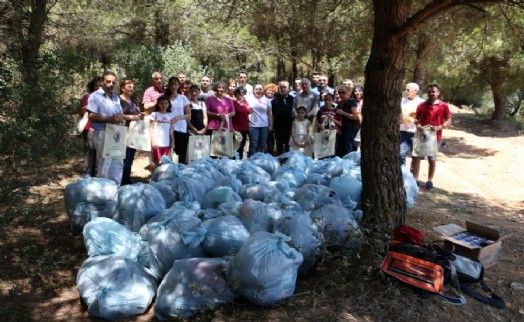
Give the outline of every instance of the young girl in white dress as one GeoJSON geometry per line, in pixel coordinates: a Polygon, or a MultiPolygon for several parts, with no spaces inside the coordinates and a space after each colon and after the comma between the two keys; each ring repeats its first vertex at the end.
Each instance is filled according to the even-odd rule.
{"type": "Polygon", "coordinates": [[[290,150],[299,150],[305,154],[303,155],[312,156],[312,149],[310,129],[310,121],[306,117],[307,109],[303,106],[298,106],[296,113],[297,117],[292,124],[292,128],[290,142],[290,150]]]}

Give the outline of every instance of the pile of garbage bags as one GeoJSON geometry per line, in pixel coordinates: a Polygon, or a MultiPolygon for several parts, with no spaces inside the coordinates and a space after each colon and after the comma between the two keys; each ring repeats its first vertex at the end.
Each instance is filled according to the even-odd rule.
{"type": "MultiPolygon", "coordinates": [[[[112,181],[95,178],[80,180],[67,185],[64,196],[71,232],[82,233],[88,256],[78,272],[77,287],[90,315],[106,319],[116,319],[144,313],[154,304],[154,315],[160,320],[189,317],[230,302],[240,297],[256,305],[269,306],[293,295],[297,279],[311,271],[320,259],[324,249],[355,247],[360,241],[361,197],[360,155],[356,151],[343,158],[315,160],[296,151],[286,153],[277,158],[266,154],[257,154],[249,160],[201,159],[186,166],[167,162],[155,170],[150,184],[140,183],[118,187],[112,181]]],[[[404,171],[407,205],[411,206],[418,193],[416,182],[404,171]]]]}

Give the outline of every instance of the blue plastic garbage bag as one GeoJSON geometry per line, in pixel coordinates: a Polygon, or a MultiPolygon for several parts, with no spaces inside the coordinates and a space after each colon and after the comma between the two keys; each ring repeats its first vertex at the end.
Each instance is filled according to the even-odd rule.
{"type": "Polygon", "coordinates": [[[275,200],[280,200],[281,193],[276,186],[271,185],[268,183],[260,183],[258,184],[249,184],[243,185],[240,189],[239,194],[242,199],[251,199],[264,202],[267,202],[275,200]]]}
{"type": "Polygon", "coordinates": [[[343,159],[350,161],[354,166],[360,166],[361,162],[361,155],[359,151],[353,151],[343,157],[343,159]]]}
{"type": "Polygon", "coordinates": [[[286,211],[280,219],[275,224],[275,232],[279,232],[291,237],[290,246],[299,251],[303,256],[303,262],[298,269],[298,273],[302,275],[307,273],[321,258],[321,248],[323,240],[322,234],[318,231],[318,227],[312,221],[310,217],[306,212],[300,211],[286,211]]]}
{"type": "Polygon", "coordinates": [[[71,232],[76,233],[81,233],[86,223],[97,217],[105,217],[110,218],[115,214],[117,206],[118,190],[117,184],[112,180],[96,178],[81,180],[68,184],[65,189],[64,198],[67,213],[71,232]]]}
{"type": "Polygon", "coordinates": [[[141,238],[139,234],[132,232],[124,226],[113,220],[108,218],[99,217],[94,219],[85,226],[83,232],[84,244],[87,250],[88,256],[108,255],[112,254],[121,255],[136,261],[141,251],[141,238]]]}
{"type": "Polygon", "coordinates": [[[237,217],[229,215],[209,219],[203,222],[202,225],[206,232],[202,245],[203,249],[209,254],[216,257],[221,257],[227,255],[232,255],[237,253],[244,243],[249,238],[250,233],[237,217]]]}
{"type": "Polygon", "coordinates": [[[206,184],[199,180],[188,176],[179,176],[173,180],[172,190],[176,193],[178,197],[181,201],[192,202],[196,201],[200,204],[202,204],[205,193],[209,190],[206,186],[206,184]]]}
{"type": "Polygon", "coordinates": [[[402,173],[405,191],[406,191],[407,203],[408,208],[412,208],[414,206],[414,202],[418,195],[419,191],[419,189],[417,183],[412,174],[406,166],[402,166],[401,169],[402,169],[402,173]]]}
{"type": "Polygon", "coordinates": [[[77,276],[77,287],[82,299],[87,305],[88,314],[93,317],[97,317],[109,320],[119,319],[145,313],[155,296],[158,283],[155,277],[148,272],[145,268],[138,263],[126,257],[117,255],[104,255],[88,258],[82,265],[77,276]]]}
{"type": "Polygon", "coordinates": [[[278,160],[281,165],[285,165],[302,169],[306,169],[313,161],[314,160],[310,157],[305,156],[302,152],[298,151],[290,151],[278,156],[278,160]]]}
{"type": "Polygon", "coordinates": [[[221,173],[225,175],[229,175],[235,172],[243,163],[243,161],[239,160],[234,160],[227,158],[222,158],[218,161],[217,168],[221,173]]]}
{"type": "Polygon", "coordinates": [[[306,184],[296,190],[293,199],[295,201],[300,205],[303,210],[308,212],[313,211],[322,207],[329,204],[342,205],[339,197],[336,192],[332,189],[328,187],[321,185],[306,184]]]}
{"type": "Polygon", "coordinates": [[[189,214],[185,213],[183,214],[168,218],[163,222],[154,222],[143,227],[141,231],[141,236],[148,244],[147,250],[149,264],[148,267],[155,276],[162,278],[171,268],[174,260],[179,259],[199,257],[208,257],[201,246],[203,240],[206,232],[201,226],[201,221],[197,218],[189,214]]]}
{"type": "Polygon", "coordinates": [[[340,205],[328,204],[314,211],[310,215],[314,223],[316,223],[324,238],[324,243],[328,246],[336,245],[339,246],[350,246],[354,238],[358,238],[360,234],[360,228],[353,215],[348,209],[340,205]]]}
{"type": "Polygon", "coordinates": [[[274,205],[265,203],[258,201],[248,199],[243,202],[238,211],[237,216],[251,234],[258,231],[272,232],[274,229],[274,222],[282,216],[282,211],[274,205]]]}
{"type": "Polygon", "coordinates": [[[202,174],[208,178],[215,182],[218,180],[220,180],[225,176],[217,169],[216,168],[216,163],[211,161],[213,160],[209,158],[210,159],[202,159],[195,162],[193,162],[186,167],[192,169],[193,169],[197,172],[202,174]]]}
{"type": "Polygon", "coordinates": [[[329,187],[335,191],[339,197],[343,205],[347,208],[351,210],[359,208],[361,201],[362,187],[362,183],[358,180],[349,175],[345,175],[340,177],[332,178],[330,182],[329,187]]]}
{"type": "Polygon", "coordinates": [[[234,293],[230,289],[225,280],[225,270],[227,263],[225,260],[218,258],[194,258],[188,259],[176,260],[158,288],[157,297],[155,305],[155,317],[162,321],[183,318],[189,318],[198,313],[202,313],[232,301],[234,297],[234,293]]]}
{"type": "Polygon", "coordinates": [[[233,291],[254,304],[264,306],[272,305],[282,300],[291,296],[294,292],[296,283],[298,267],[302,264],[303,258],[301,253],[286,244],[291,238],[279,233],[257,232],[248,239],[237,254],[230,260],[226,275],[228,284],[233,291]]]}
{"type": "Polygon", "coordinates": [[[166,208],[170,208],[172,204],[177,201],[177,197],[175,192],[171,189],[172,184],[172,180],[162,180],[164,181],[156,182],[150,182],[150,185],[154,187],[160,192],[164,199],[166,204],[166,208]]]}
{"type": "Polygon", "coordinates": [[[221,178],[215,181],[215,187],[225,186],[229,186],[230,187],[238,194],[243,184],[240,180],[236,178],[233,174],[228,174],[230,175],[225,175],[221,178]]]}
{"type": "Polygon", "coordinates": [[[118,202],[117,211],[114,216],[113,219],[130,229],[131,231],[138,232],[143,225],[151,218],[158,214],[166,208],[166,204],[164,199],[159,191],[151,185],[142,183],[137,183],[130,185],[126,185],[119,188],[118,195],[118,202]]]}
{"type": "Polygon", "coordinates": [[[324,174],[316,173],[311,173],[313,174],[309,174],[304,184],[313,184],[320,185],[329,186],[329,180],[324,174]]]}
{"type": "Polygon", "coordinates": [[[173,180],[176,176],[178,172],[182,170],[185,166],[181,164],[171,163],[167,163],[161,165],[154,170],[151,177],[151,181],[159,182],[165,180],[173,180]]]}
{"type": "Polygon", "coordinates": [[[186,168],[184,169],[178,173],[178,177],[184,177],[188,178],[188,177],[200,182],[205,186],[206,190],[206,191],[210,190],[215,187],[214,180],[212,179],[202,172],[196,169],[192,168],[186,168]]]}
{"type": "Polygon", "coordinates": [[[278,180],[283,180],[288,181],[289,185],[292,189],[295,189],[302,186],[305,182],[307,178],[307,175],[303,169],[304,168],[292,167],[285,165],[283,165],[277,170],[273,176],[273,180],[277,181],[278,180]]]}
{"type": "Polygon", "coordinates": [[[266,172],[272,176],[280,166],[278,159],[269,154],[265,153],[261,153],[259,152],[250,157],[249,161],[247,162],[251,162],[265,170],[266,172]]]}
{"type": "Polygon", "coordinates": [[[263,169],[255,164],[248,161],[242,161],[241,165],[236,169],[233,172],[237,179],[238,179],[244,184],[253,184],[265,182],[269,182],[272,176],[263,169]]]}
{"type": "Polygon", "coordinates": [[[218,187],[206,192],[202,204],[202,209],[212,209],[217,208],[220,204],[228,202],[237,201],[242,201],[242,198],[230,187],[218,187]]]}

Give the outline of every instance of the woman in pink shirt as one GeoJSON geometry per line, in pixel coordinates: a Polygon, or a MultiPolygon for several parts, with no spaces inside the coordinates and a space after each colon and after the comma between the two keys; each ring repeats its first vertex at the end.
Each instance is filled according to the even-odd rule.
{"type": "Polygon", "coordinates": [[[212,135],[212,131],[218,130],[222,121],[226,121],[225,125],[230,131],[234,130],[232,119],[235,114],[235,109],[233,104],[233,100],[226,96],[226,91],[227,85],[222,81],[217,81],[213,86],[214,95],[205,100],[208,119],[208,126],[207,135],[212,135]],[[229,125],[226,125],[227,121],[225,120],[229,120],[229,125]]]}

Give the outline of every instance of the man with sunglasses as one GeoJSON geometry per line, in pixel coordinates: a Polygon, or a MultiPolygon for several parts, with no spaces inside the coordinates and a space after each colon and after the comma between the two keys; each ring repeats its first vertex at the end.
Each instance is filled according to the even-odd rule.
{"type": "Polygon", "coordinates": [[[120,97],[113,91],[116,84],[116,74],[110,71],[105,71],[102,76],[102,87],[90,95],[87,109],[92,128],[94,129],[94,135],[95,145],[97,152],[97,177],[102,178],[106,178],[114,181],[120,186],[123,170],[123,160],[119,159],[104,158],[102,154],[104,143],[106,124],[119,124],[125,120],[123,112],[120,103],[120,97]]]}

